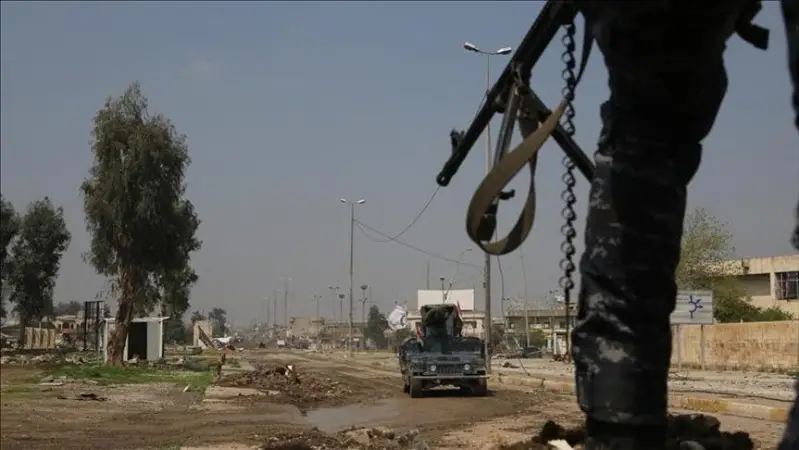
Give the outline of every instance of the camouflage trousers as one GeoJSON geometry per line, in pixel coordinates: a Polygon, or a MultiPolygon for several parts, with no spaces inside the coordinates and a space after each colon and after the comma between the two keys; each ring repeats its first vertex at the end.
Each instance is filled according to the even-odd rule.
{"type": "MultiPolygon", "coordinates": [[[[664,424],[667,408],[667,380],[671,351],[670,313],[674,310],[676,291],[675,277],[686,208],[686,188],[700,165],[703,140],[711,130],[728,86],[722,54],[746,0],[715,0],[707,2],[682,2],[663,0],[638,2],[584,1],[578,2],[602,53],[609,73],[610,99],[601,106],[603,128],[595,158],[596,170],[591,186],[585,236],[585,250],[580,262],[581,284],[576,322],[572,337],[579,405],[590,419],[602,422],[653,425],[664,424]]],[[[793,101],[799,130],[799,107],[797,55],[799,44],[797,18],[798,0],[782,0],[789,41],[789,64],[794,85],[793,101]]],[[[784,448],[797,449],[798,410],[794,406],[791,432],[786,432],[784,448]]]]}

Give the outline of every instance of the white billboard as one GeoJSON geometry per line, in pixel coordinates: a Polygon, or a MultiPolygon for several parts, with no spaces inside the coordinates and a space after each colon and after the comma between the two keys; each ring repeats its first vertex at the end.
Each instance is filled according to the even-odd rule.
{"type": "Polygon", "coordinates": [[[679,291],[676,298],[675,308],[671,315],[670,320],[672,325],[687,324],[712,324],[714,321],[714,298],[713,291],[697,290],[691,291],[679,291]]]}
{"type": "Polygon", "coordinates": [[[463,290],[452,290],[448,291],[436,290],[419,290],[417,293],[417,311],[422,307],[420,306],[445,303],[450,304],[459,304],[462,311],[474,311],[474,289],[465,289],[463,290]]]}

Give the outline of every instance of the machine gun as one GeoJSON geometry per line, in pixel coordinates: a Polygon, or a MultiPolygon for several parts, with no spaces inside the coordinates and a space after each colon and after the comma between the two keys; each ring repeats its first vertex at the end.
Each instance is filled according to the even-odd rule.
{"type": "MultiPolygon", "coordinates": [[[[561,196],[565,204],[562,213],[564,224],[561,229],[564,239],[561,248],[564,255],[559,265],[563,273],[559,281],[568,315],[575,265],[573,261],[575,250],[573,242],[577,234],[574,226],[576,197],[574,192],[576,168],[589,182],[593,177],[594,165],[573,138],[575,132],[573,103],[577,86],[588,62],[593,41],[589,26],[585,27],[579,67],[575,55],[575,19],[579,8],[592,2],[582,3],[576,0],[547,0],[541,11],[496,82],[486,95],[485,101],[466,132],[453,130],[450,134],[452,153],[437,177],[439,186],[447,186],[494,115],[500,112],[503,116],[494,152],[492,168],[478,187],[469,204],[466,220],[467,233],[471,240],[488,254],[503,255],[518,249],[530,232],[534,223],[536,201],[535,176],[538,152],[550,135],[566,155],[563,159],[565,188],[561,196]],[[563,100],[554,110],[550,110],[530,86],[531,73],[535,65],[561,28],[565,30],[562,59],[565,65],[562,74],[565,85],[562,92],[563,100]],[[522,212],[507,237],[491,243],[495,233],[499,201],[511,199],[516,192],[503,190],[526,165],[530,172],[530,183],[522,212]],[[518,122],[523,142],[508,152],[515,123],[518,122]]],[[[760,0],[750,0],[740,14],[735,31],[740,37],[760,49],[767,49],[769,31],[751,23],[762,7],[760,0]]]]}

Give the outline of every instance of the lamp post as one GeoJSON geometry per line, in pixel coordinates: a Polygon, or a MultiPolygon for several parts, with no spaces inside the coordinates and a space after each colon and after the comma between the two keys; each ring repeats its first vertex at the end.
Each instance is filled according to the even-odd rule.
{"type": "MultiPolygon", "coordinates": [[[[489,355],[489,345],[491,334],[491,262],[489,253],[485,253],[484,283],[485,309],[484,327],[486,331],[485,348],[486,355],[489,355]]],[[[486,80],[486,97],[490,89],[490,59],[492,56],[509,55],[512,51],[512,47],[503,47],[491,52],[484,51],[475,45],[469,42],[465,42],[462,47],[467,51],[479,54],[485,56],[486,80]]],[[[491,165],[491,139],[490,122],[486,127],[486,151],[485,166],[486,174],[490,173],[491,165]]],[[[490,356],[487,360],[487,367],[489,374],[491,370],[490,356]]]]}
{"type": "MultiPolygon", "coordinates": [[[[334,322],[335,322],[336,315],[335,308],[335,301],[338,297],[339,286],[335,286],[335,287],[331,285],[331,286],[328,287],[330,291],[332,296],[333,302],[331,302],[331,307],[333,308],[333,312],[334,322]]],[[[341,314],[341,306],[339,309],[339,319],[337,320],[341,320],[340,316],[341,314]]]]}
{"type": "Polygon", "coordinates": [[[283,324],[285,328],[285,337],[288,338],[288,329],[289,325],[288,318],[288,297],[289,283],[292,279],[287,277],[282,277],[281,280],[284,286],[284,318],[283,324]]]}
{"type": "Polygon", "coordinates": [[[340,198],[341,203],[348,204],[350,207],[350,247],[349,270],[349,274],[350,278],[349,283],[349,335],[347,343],[348,354],[354,357],[354,350],[351,343],[353,336],[353,299],[354,277],[354,236],[355,214],[355,206],[366,203],[366,199],[360,199],[356,201],[349,201],[344,198],[340,198]]]}

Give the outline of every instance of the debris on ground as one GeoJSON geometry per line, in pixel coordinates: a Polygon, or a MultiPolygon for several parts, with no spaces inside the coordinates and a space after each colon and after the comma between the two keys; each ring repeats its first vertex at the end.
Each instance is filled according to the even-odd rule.
{"type": "Polygon", "coordinates": [[[230,374],[220,377],[216,384],[221,386],[232,387],[248,387],[271,393],[278,392],[278,396],[272,396],[273,400],[280,397],[286,398],[289,402],[302,409],[321,404],[333,404],[345,401],[353,395],[353,391],[345,384],[332,378],[312,373],[298,374],[294,366],[289,364],[277,366],[259,366],[253,371],[230,374]]]}
{"type": "Polygon", "coordinates": [[[61,396],[56,397],[61,400],[66,400],[87,401],[106,401],[107,399],[106,397],[100,396],[94,393],[88,392],[86,393],[81,393],[72,397],[61,396]]]}
{"type": "MultiPolygon", "coordinates": [[[[685,414],[681,415],[670,415],[668,419],[668,426],[666,450],[679,450],[685,448],[691,448],[688,443],[698,444],[705,450],[754,450],[755,446],[748,433],[744,432],[725,432],[720,429],[720,422],[716,417],[700,414],[685,414]]],[[[549,443],[558,440],[564,441],[573,447],[583,444],[586,436],[584,428],[567,429],[549,420],[542,428],[539,434],[531,440],[501,447],[501,450],[549,450],[553,448],[549,443]]]]}
{"type": "Polygon", "coordinates": [[[429,445],[419,438],[419,431],[415,429],[400,432],[386,427],[376,427],[372,428],[352,428],[333,435],[327,435],[315,428],[309,431],[296,434],[290,434],[273,436],[259,449],[266,450],[338,450],[342,449],[361,450],[415,450],[430,449],[429,445]]]}
{"type": "Polygon", "coordinates": [[[569,353],[561,354],[557,354],[557,353],[552,355],[552,361],[557,362],[571,363],[571,358],[569,353]]]}
{"type": "Polygon", "coordinates": [[[66,356],[58,353],[30,354],[20,353],[18,354],[5,354],[0,357],[0,365],[30,365],[53,364],[71,364],[80,365],[89,363],[96,360],[96,356],[92,357],[85,355],[70,355],[66,356]]]}

